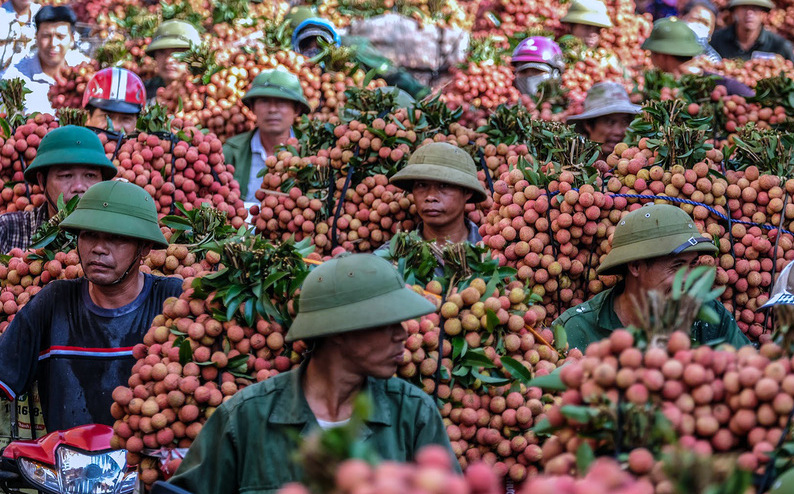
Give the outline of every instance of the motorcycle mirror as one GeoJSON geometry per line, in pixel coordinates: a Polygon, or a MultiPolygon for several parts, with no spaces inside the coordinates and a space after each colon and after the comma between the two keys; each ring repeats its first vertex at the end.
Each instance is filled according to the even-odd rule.
{"type": "Polygon", "coordinates": [[[150,494],[191,494],[190,492],[181,488],[175,486],[166,482],[158,481],[153,484],[150,494]]]}

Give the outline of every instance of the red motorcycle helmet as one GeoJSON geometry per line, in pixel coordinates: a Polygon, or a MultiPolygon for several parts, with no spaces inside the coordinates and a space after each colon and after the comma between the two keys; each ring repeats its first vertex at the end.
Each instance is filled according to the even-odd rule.
{"type": "Polygon", "coordinates": [[[83,95],[82,104],[84,108],[95,107],[107,111],[129,114],[137,114],[143,110],[146,100],[146,91],[143,82],[138,75],[128,70],[114,67],[110,67],[98,71],[91,79],[87,85],[83,95]]]}

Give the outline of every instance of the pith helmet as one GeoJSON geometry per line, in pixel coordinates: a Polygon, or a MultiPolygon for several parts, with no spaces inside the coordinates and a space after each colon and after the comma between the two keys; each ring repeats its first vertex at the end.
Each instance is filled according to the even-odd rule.
{"type": "Polygon", "coordinates": [[[311,107],[305,97],[299,80],[297,76],[287,71],[274,69],[269,69],[261,72],[253,81],[250,88],[244,96],[243,101],[247,106],[252,107],[254,100],[258,97],[272,97],[286,99],[300,103],[303,114],[311,111],[311,107]]]}
{"type": "Polygon", "coordinates": [[[668,256],[674,256],[684,252],[704,252],[713,253],[718,250],[710,238],[702,236],[688,214],[678,207],[664,204],[648,204],[628,214],[620,221],[613,234],[612,248],[596,271],[600,275],[610,275],[620,273],[618,268],[629,262],[668,256]]]}
{"type": "Polygon", "coordinates": [[[731,0],[727,8],[732,9],[739,6],[753,6],[763,8],[768,10],[772,10],[775,6],[771,0],[731,0]]]}
{"type": "Polygon", "coordinates": [[[70,125],[54,129],[45,135],[41,141],[36,156],[24,172],[24,179],[29,182],[34,182],[38,172],[44,172],[48,167],[76,165],[94,166],[100,169],[104,180],[109,180],[117,174],[116,166],[106,157],[104,147],[96,134],[88,128],[70,125]]]}
{"type": "MultiPolygon", "coordinates": [[[[790,262],[781,272],[770,294],[769,300],[758,309],[765,309],[777,305],[794,305],[794,268],[794,262],[790,262]]],[[[794,473],[791,477],[794,478],[794,473]]]]}
{"type": "Polygon", "coordinates": [[[154,51],[165,49],[189,49],[194,45],[202,43],[197,28],[188,22],[180,20],[169,20],[163,22],[157,29],[152,38],[152,43],[145,49],[146,53],[151,55],[154,51]]]}
{"type": "Polygon", "coordinates": [[[426,180],[440,182],[459,186],[474,192],[468,202],[478,203],[486,200],[488,196],[478,179],[476,166],[471,156],[464,150],[445,142],[433,142],[420,147],[410,157],[407,165],[390,179],[391,183],[404,190],[411,190],[414,180],[426,180]]]}
{"type": "Polygon", "coordinates": [[[769,492],[769,494],[788,494],[794,491],[794,469],[789,469],[777,478],[773,483],[769,492]]]}
{"type": "Polygon", "coordinates": [[[654,24],[650,37],[646,39],[642,45],[642,48],[657,53],[686,57],[693,57],[703,53],[703,48],[698,41],[697,36],[691,28],[684,22],[675,17],[669,17],[657,20],[654,24]]]}
{"type": "Polygon", "coordinates": [[[601,0],[573,0],[568,11],[561,21],[567,23],[589,25],[604,28],[612,27],[612,23],[608,15],[606,6],[601,0]]]}
{"type": "Polygon", "coordinates": [[[588,92],[584,104],[584,109],[583,113],[566,118],[568,122],[574,122],[592,119],[602,116],[614,114],[637,114],[642,111],[642,107],[631,103],[629,96],[626,90],[621,84],[614,82],[602,82],[592,86],[588,92]]]}
{"type": "Polygon", "coordinates": [[[318,16],[315,9],[313,6],[300,5],[302,6],[298,6],[292,7],[285,17],[285,22],[288,22],[293,30],[299,26],[304,20],[318,16]]]}
{"type": "Polygon", "coordinates": [[[343,254],[315,268],[304,280],[300,293],[298,313],[287,334],[286,341],[309,339],[388,325],[419,317],[435,311],[435,305],[405,286],[404,281],[389,262],[373,254],[343,254]]]}
{"type": "Polygon", "coordinates": [[[148,241],[161,248],[166,248],[168,244],[159,227],[156,207],[152,196],[142,188],[132,183],[117,181],[108,181],[95,184],[85,192],[75,209],[60,225],[65,230],[77,232],[85,230],[118,235],[148,241]]]}

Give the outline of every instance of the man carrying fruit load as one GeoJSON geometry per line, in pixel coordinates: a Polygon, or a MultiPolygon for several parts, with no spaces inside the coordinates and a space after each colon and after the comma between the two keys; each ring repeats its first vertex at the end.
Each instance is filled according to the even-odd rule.
{"type": "MultiPolygon", "coordinates": [[[[651,34],[643,43],[640,48],[651,51],[651,61],[657,69],[672,74],[677,78],[688,73],[694,73],[688,65],[695,56],[700,55],[704,50],[695,33],[686,23],[674,17],[657,20],[654,24],[651,34]]],[[[754,91],[737,80],[705,71],[703,75],[717,75],[716,85],[724,86],[727,90],[728,95],[737,95],[745,97],[754,96],[754,91]]]]}
{"type": "MultiPolygon", "coordinates": [[[[438,244],[468,242],[473,244],[483,241],[478,229],[474,223],[466,218],[465,209],[467,203],[478,203],[486,200],[488,195],[477,177],[477,170],[473,159],[465,150],[445,142],[433,142],[420,147],[412,154],[406,166],[390,179],[391,183],[413,195],[416,211],[421,221],[416,229],[425,241],[434,241],[438,244]]],[[[378,250],[382,253],[388,249],[387,243],[378,250]]]]}
{"type": "MultiPolygon", "coordinates": [[[[718,249],[709,238],[702,236],[688,214],[676,206],[661,204],[648,204],[625,215],[614,230],[612,248],[596,270],[598,275],[622,275],[623,280],[614,287],[601,292],[590,300],[568,310],[553,322],[553,326],[559,324],[565,327],[570,347],[584,351],[589,344],[608,337],[616,329],[640,325],[636,310],[639,299],[651,291],[659,291],[669,295],[675,275],[679,269],[695,265],[700,255],[716,253],[718,249]]],[[[749,344],[749,339],[741,332],[733,318],[718,300],[707,304],[720,318],[718,325],[699,320],[695,322],[691,331],[692,340],[704,344],[723,342],[738,347],[749,344]]]]}
{"type": "Polygon", "coordinates": [[[186,21],[173,19],[163,22],[157,29],[152,37],[152,41],[145,50],[146,54],[154,58],[156,65],[156,76],[145,83],[147,93],[146,97],[149,102],[155,103],[158,88],[167,86],[172,82],[185,79],[188,74],[187,64],[177,59],[175,55],[184,52],[201,43],[200,35],[196,27],[186,21]]]}
{"type": "Polygon", "coordinates": [[[256,117],[256,128],[251,131],[229,138],[222,148],[226,163],[234,166],[234,178],[240,183],[241,195],[247,207],[260,202],[254,195],[260,187],[267,157],[275,155],[277,147],[283,145],[293,135],[292,126],[299,115],[311,112],[311,108],[305,97],[298,76],[284,70],[273,69],[262,71],[253,81],[250,88],[243,98],[243,103],[250,108],[256,117]]]}
{"type": "Polygon", "coordinates": [[[220,494],[244,492],[273,493],[286,483],[304,480],[302,467],[294,460],[298,437],[305,437],[315,431],[343,427],[351,420],[355,399],[364,392],[373,408],[357,433],[357,439],[384,460],[413,461],[419,448],[431,444],[443,445],[454,459],[444,424],[433,400],[417,387],[392,376],[403,360],[406,331],[400,322],[434,312],[434,305],[410,289],[387,261],[370,254],[343,254],[313,269],[302,285],[298,313],[286,336],[288,342],[303,340],[310,350],[299,368],[247,387],[217,408],[205,424],[170,483],[196,494],[220,494]]]}
{"type": "Polygon", "coordinates": [[[155,316],[161,313],[164,300],[181,294],[182,280],[175,278],[157,277],[139,272],[140,263],[153,246],[163,248],[168,245],[159,227],[153,198],[142,188],[127,182],[107,181],[92,186],[84,195],[74,211],[59,226],[77,235],[77,250],[85,277],[74,280],[57,280],[48,284],[18,313],[0,338],[0,393],[12,400],[27,390],[37,380],[43,408],[46,429],[51,432],[86,424],[114,424],[110,410],[113,389],[127,381],[133,364],[132,347],[142,341],[155,316]]]}
{"type": "Polygon", "coordinates": [[[601,29],[613,27],[613,25],[607,11],[606,5],[601,0],[573,0],[566,14],[561,20],[561,22],[568,25],[570,34],[579,39],[590,49],[596,48],[599,45],[601,29]]]}
{"type": "Polygon", "coordinates": [[[584,111],[580,114],[567,117],[567,122],[576,124],[577,131],[595,142],[601,143],[601,155],[602,159],[611,154],[617,144],[623,142],[626,131],[635,115],[639,114],[642,110],[641,106],[632,104],[625,88],[617,82],[604,82],[593,85],[588,91],[584,104],[584,111]]]}
{"type": "Polygon", "coordinates": [[[82,105],[89,113],[87,125],[94,128],[119,133],[130,134],[135,131],[138,117],[146,105],[146,91],[143,81],[134,73],[123,68],[109,67],[98,71],[88,83],[83,95],[82,105]]]}
{"type": "Polygon", "coordinates": [[[103,180],[110,180],[118,173],[112,162],[106,157],[102,143],[93,132],[83,127],[65,126],[52,130],[41,140],[36,157],[25,170],[24,177],[27,184],[39,184],[47,201],[43,205],[30,211],[12,212],[0,215],[0,253],[6,253],[15,248],[26,249],[31,245],[31,237],[43,223],[58,212],[57,201],[61,195],[65,203],[69,201],[76,195],[82,196],[89,187],[103,180]]]}
{"type": "Polygon", "coordinates": [[[522,94],[534,97],[540,89],[542,83],[546,81],[558,83],[565,68],[562,52],[558,44],[546,37],[540,36],[526,38],[521,41],[512,54],[511,62],[515,75],[514,85],[522,94]]]}

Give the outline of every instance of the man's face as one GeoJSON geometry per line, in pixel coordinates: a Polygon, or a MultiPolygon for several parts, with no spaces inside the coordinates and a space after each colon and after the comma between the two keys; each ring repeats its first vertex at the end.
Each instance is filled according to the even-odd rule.
{"type": "Polygon", "coordinates": [[[36,34],[36,39],[39,59],[43,67],[56,67],[61,65],[64,61],[66,55],[72,45],[74,40],[70,24],[66,22],[50,22],[39,25],[36,34]]]}
{"type": "Polygon", "coordinates": [[[110,130],[117,132],[122,132],[129,134],[135,131],[138,117],[138,114],[131,114],[106,111],[99,108],[94,108],[90,113],[87,125],[101,129],[110,130]]]}
{"type": "Polygon", "coordinates": [[[269,97],[260,97],[255,99],[253,106],[253,110],[256,117],[257,126],[261,133],[268,135],[277,136],[286,134],[294,123],[296,117],[298,113],[296,103],[288,99],[269,97]]]}
{"type": "Polygon", "coordinates": [[[762,8],[754,6],[738,6],[733,9],[733,14],[735,22],[746,30],[753,31],[760,29],[766,21],[767,15],[767,11],[762,8]]]}
{"type": "Polygon", "coordinates": [[[595,118],[584,125],[588,138],[595,142],[602,143],[602,154],[609,155],[617,144],[623,141],[627,129],[633,117],[627,114],[612,114],[595,118]]]}
{"type": "Polygon", "coordinates": [[[392,377],[403,360],[404,345],[407,338],[407,332],[399,322],[391,325],[360,331],[349,332],[335,336],[335,344],[341,345],[347,358],[346,364],[356,375],[385,379],[392,377]]]}
{"type": "Polygon", "coordinates": [[[588,48],[594,48],[599,44],[601,28],[600,27],[576,23],[571,25],[571,34],[582,41],[588,48]]]}
{"type": "Polygon", "coordinates": [[[697,6],[692,9],[684,16],[683,20],[689,24],[699,24],[705,26],[708,31],[708,38],[710,38],[713,33],[716,23],[716,16],[709,10],[702,6],[697,6]]]}
{"type": "Polygon", "coordinates": [[[320,53],[321,49],[319,43],[319,36],[312,36],[302,41],[299,46],[300,53],[307,58],[312,58],[320,53]]]}
{"type": "Polygon", "coordinates": [[[76,195],[82,196],[85,191],[91,186],[103,180],[99,168],[90,166],[75,165],[73,166],[61,166],[49,168],[45,179],[45,175],[41,173],[38,174],[39,184],[44,190],[46,194],[52,201],[57,202],[58,197],[63,193],[64,202],[68,202],[76,195]]]}
{"type": "Polygon", "coordinates": [[[105,233],[82,230],[78,236],[78,249],[82,267],[86,277],[91,283],[101,286],[108,286],[117,281],[136,260],[136,256],[147,256],[150,250],[150,245],[141,248],[141,241],[127,237],[105,233]]]}
{"type": "Polygon", "coordinates": [[[681,268],[694,268],[700,256],[697,252],[684,252],[675,256],[661,257],[633,263],[633,268],[629,266],[629,275],[636,276],[637,280],[641,287],[646,292],[655,290],[669,295],[677,271],[681,268]]]}
{"type": "Polygon", "coordinates": [[[416,180],[413,185],[412,191],[418,214],[424,223],[435,228],[441,228],[453,226],[457,222],[463,222],[466,202],[471,198],[472,192],[455,185],[429,180],[416,180]]]}
{"type": "Polygon", "coordinates": [[[153,57],[155,60],[157,68],[157,74],[168,84],[176,80],[184,78],[187,74],[187,64],[176,59],[173,55],[186,51],[183,49],[162,49],[154,52],[153,57]]]}
{"type": "Polygon", "coordinates": [[[674,56],[667,54],[659,53],[655,52],[651,52],[651,60],[653,65],[660,70],[664,72],[671,73],[676,73],[681,65],[674,56]]]}

